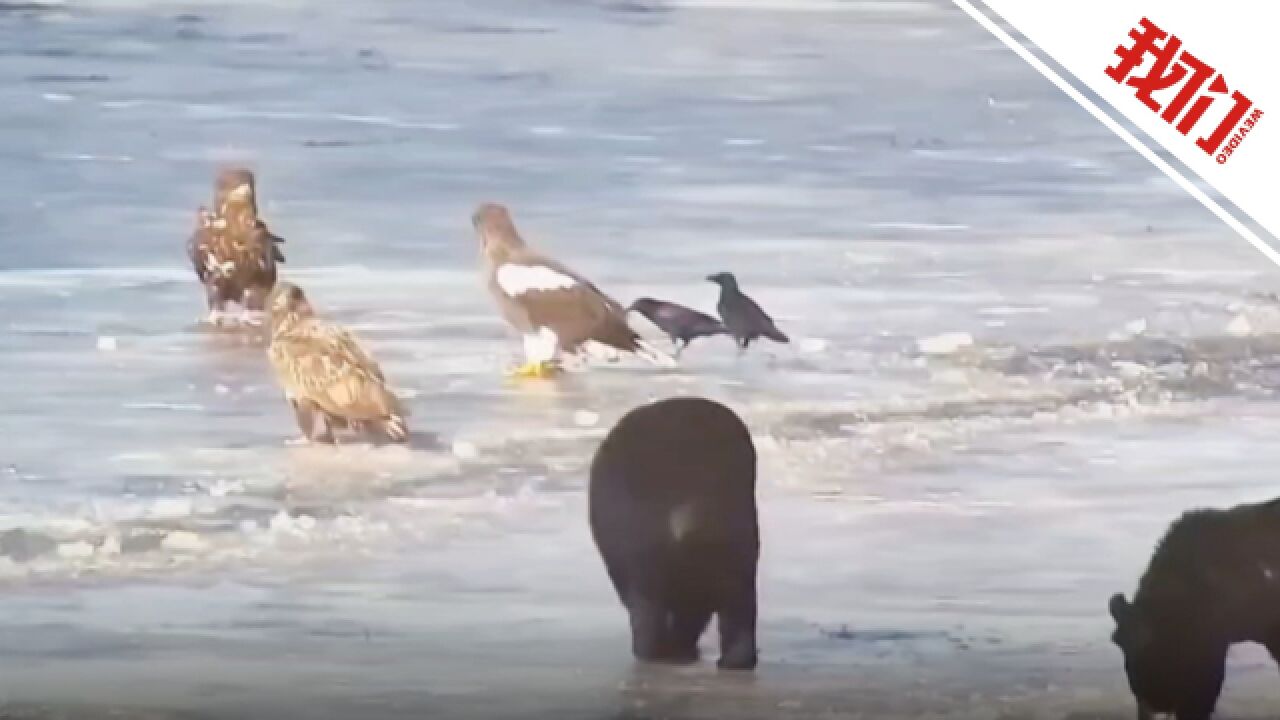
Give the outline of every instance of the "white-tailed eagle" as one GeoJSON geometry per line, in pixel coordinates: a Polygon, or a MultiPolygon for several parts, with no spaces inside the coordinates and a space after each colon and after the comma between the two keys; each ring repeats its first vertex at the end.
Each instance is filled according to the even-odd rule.
{"type": "Polygon", "coordinates": [[[334,428],[347,428],[358,431],[376,430],[392,442],[403,442],[408,438],[407,413],[400,401],[390,390],[381,368],[346,329],[318,318],[302,290],[291,283],[280,282],[270,294],[271,339],[268,355],[277,378],[294,410],[299,426],[308,442],[334,443],[334,428]]]}
{"type": "Polygon", "coordinates": [[[205,288],[209,323],[219,324],[226,315],[227,303],[235,303],[249,313],[260,314],[264,311],[266,299],[277,279],[277,264],[285,261],[279,246],[284,240],[270,232],[258,215],[254,175],[241,167],[220,171],[215,182],[214,206],[212,210],[202,207],[197,212],[196,227],[188,243],[188,254],[198,279],[205,288]]]}

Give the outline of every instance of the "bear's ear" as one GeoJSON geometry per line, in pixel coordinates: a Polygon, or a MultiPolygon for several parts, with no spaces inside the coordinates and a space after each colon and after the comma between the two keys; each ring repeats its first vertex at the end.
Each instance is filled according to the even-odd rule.
{"type": "Polygon", "coordinates": [[[1133,608],[1122,593],[1116,593],[1109,600],[1109,611],[1116,625],[1111,637],[1112,642],[1123,650],[1127,647],[1133,630],[1131,620],[1133,608]]]}
{"type": "Polygon", "coordinates": [[[1123,594],[1117,593],[1111,597],[1109,604],[1110,613],[1117,624],[1111,640],[1124,651],[1136,651],[1147,645],[1151,638],[1151,629],[1139,609],[1129,602],[1123,594]]]}
{"type": "Polygon", "coordinates": [[[1116,593],[1110,598],[1109,605],[1109,610],[1111,615],[1118,627],[1124,626],[1129,618],[1132,608],[1128,601],[1122,593],[1116,593]]]}

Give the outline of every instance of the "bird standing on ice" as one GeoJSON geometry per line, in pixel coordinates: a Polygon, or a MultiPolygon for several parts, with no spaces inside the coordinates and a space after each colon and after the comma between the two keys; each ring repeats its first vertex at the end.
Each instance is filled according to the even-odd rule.
{"type": "Polygon", "coordinates": [[[741,352],[745,352],[751,342],[760,337],[766,337],[778,343],[789,343],[789,338],[777,328],[773,319],[763,311],[757,303],[740,290],[736,278],[732,273],[722,272],[710,276],[706,279],[719,285],[721,290],[717,311],[731,335],[735,338],[741,352]]]}
{"type": "Polygon", "coordinates": [[[626,322],[626,310],[589,281],[560,263],[529,248],[516,229],[507,209],[500,205],[487,203],[480,206],[473,215],[473,223],[481,242],[485,279],[504,319],[523,336],[525,363],[513,372],[518,377],[545,377],[557,370],[562,354],[598,351],[602,349],[634,353],[657,365],[672,366],[672,358],[644,341],[626,322]]]}
{"type": "Polygon", "coordinates": [[[188,243],[188,253],[197,277],[205,288],[208,307],[208,322],[219,325],[225,316],[227,304],[233,302],[249,313],[261,314],[265,308],[265,301],[276,281],[278,264],[285,260],[278,246],[285,241],[270,232],[258,215],[255,181],[252,172],[242,168],[229,168],[220,172],[215,182],[215,194],[213,211],[203,207],[198,210],[196,228],[188,243]]]}
{"type": "Polygon", "coordinates": [[[312,442],[334,443],[334,428],[347,428],[358,431],[375,429],[392,442],[405,442],[408,436],[407,413],[396,396],[389,390],[381,368],[346,329],[318,318],[302,290],[293,284],[281,282],[270,294],[271,339],[268,355],[278,380],[284,389],[305,439],[312,442]]]}
{"type": "Polygon", "coordinates": [[[671,302],[642,297],[634,301],[629,309],[644,316],[670,337],[676,348],[677,358],[694,339],[724,334],[728,334],[726,327],[718,320],[702,312],[671,302]]]}

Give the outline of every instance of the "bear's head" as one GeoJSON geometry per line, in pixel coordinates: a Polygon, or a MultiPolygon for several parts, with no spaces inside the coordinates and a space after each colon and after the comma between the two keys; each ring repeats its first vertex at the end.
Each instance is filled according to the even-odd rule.
{"type": "Polygon", "coordinates": [[[1138,704],[1138,717],[1144,719],[1149,718],[1155,713],[1173,713],[1185,702],[1187,691],[1202,684],[1202,679],[1196,675],[1201,671],[1197,650],[1188,641],[1193,633],[1171,632],[1155,621],[1137,603],[1130,603],[1123,594],[1117,593],[1111,597],[1109,604],[1110,613],[1116,624],[1111,640],[1122,650],[1128,682],[1138,704]]]}

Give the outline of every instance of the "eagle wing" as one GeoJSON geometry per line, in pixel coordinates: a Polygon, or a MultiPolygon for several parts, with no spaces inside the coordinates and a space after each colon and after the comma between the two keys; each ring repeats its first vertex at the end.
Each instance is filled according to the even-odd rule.
{"type": "Polygon", "coordinates": [[[594,340],[619,349],[633,351],[637,348],[637,336],[626,323],[624,308],[589,281],[563,265],[551,259],[528,254],[502,263],[493,269],[491,285],[508,320],[521,319],[526,323],[512,322],[523,331],[546,326],[555,332],[562,350],[572,351],[587,340],[594,340]]]}
{"type": "Polygon", "coordinates": [[[188,254],[199,280],[206,285],[212,282],[232,283],[242,288],[257,287],[269,287],[274,284],[276,276],[276,263],[284,260],[278,245],[284,240],[272,234],[262,222],[247,228],[230,228],[226,219],[201,208],[197,218],[197,226],[188,243],[188,254]]]}
{"type": "Polygon", "coordinates": [[[217,264],[216,258],[212,256],[212,214],[206,209],[202,207],[197,211],[196,226],[189,239],[187,246],[188,256],[199,281],[203,284],[207,284],[211,275],[211,267],[217,264]]]}
{"type": "Polygon", "coordinates": [[[244,287],[274,285],[276,271],[276,256],[280,253],[271,233],[264,226],[259,224],[245,230],[229,232],[222,235],[230,260],[233,264],[233,270],[239,277],[244,287]]]}
{"type": "Polygon", "coordinates": [[[270,242],[270,247],[272,259],[276,263],[285,263],[285,257],[280,246],[286,242],[285,239],[271,232],[263,221],[258,220],[257,225],[258,230],[266,235],[266,239],[270,242]]]}
{"type": "Polygon", "coordinates": [[[268,354],[277,376],[290,396],[309,400],[331,415],[349,420],[369,420],[405,414],[398,400],[387,388],[385,378],[379,366],[350,333],[341,327],[312,320],[304,322],[273,340],[268,354]]]}

